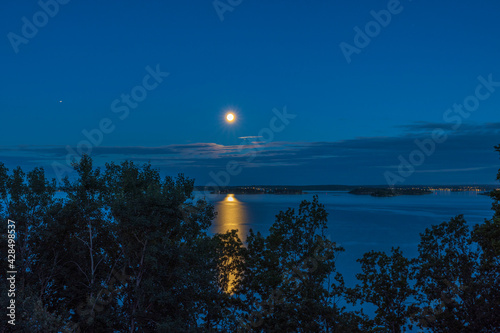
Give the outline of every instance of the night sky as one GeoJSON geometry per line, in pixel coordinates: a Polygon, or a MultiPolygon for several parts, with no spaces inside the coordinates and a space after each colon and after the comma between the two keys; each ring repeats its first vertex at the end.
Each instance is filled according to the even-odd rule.
{"type": "Polygon", "coordinates": [[[88,151],[97,165],[129,159],[141,163],[149,161],[167,176],[182,172],[195,179],[198,186],[212,181],[232,185],[267,184],[384,184],[391,178],[401,184],[493,184],[500,162],[493,146],[500,144],[500,1],[471,1],[333,1],[275,0],[107,1],[48,0],[36,1],[1,1],[0,6],[2,76],[0,82],[0,160],[10,168],[20,165],[28,170],[42,165],[50,177],[68,175],[67,160],[88,151]],[[229,124],[223,118],[232,109],[237,119],[229,124]]]}

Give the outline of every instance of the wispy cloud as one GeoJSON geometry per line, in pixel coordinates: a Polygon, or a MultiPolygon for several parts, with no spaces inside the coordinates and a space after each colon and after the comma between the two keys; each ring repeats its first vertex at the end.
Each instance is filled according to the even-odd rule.
{"type": "Polygon", "coordinates": [[[442,173],[457,172],[461,172],[474,171],[490,169],[495,168],[495,169],[498,167],[494,166],[491,166],[487,167],[474,167],[470,168],[452,169],[447,169],[427,170],[417,170],[414,172],[419,173],[442,173]]]}
{"type": "MultiPolygon", "coordinates": [[[[418,121],[411,124],[404,125],[398,126],[408,132],[427,132],[432,131],[436,129],[441,129],[450,131],[454,131],[456,124],[450,123],[444,123],[428,122],[418,121]]],[[[481,124],[473,123],[468,123],[460,124],[459,128],[457,129],[457,133],[461,133],[463,134],[467,132],[495,130],[500,130],[500,122],[494,122],[490,123],[481,124]]]]}
{"type": "MultiPolygon", "coordinates": [[[[435,123],[415,123],[404,127],[405,131],[400,136],[384,137],[363,137],[347,140],[328,142],[277,142],[253,144],[249,142],[242,145],[223,145],[215,143],[199,143],[179,144],[157,147],[132,146],[128,147],[95,147],[91,153],[97,166],[109,161],[119,162],[126,159],[141,163],[150,162],[156,167],[167,173],[173,174],[183,172],[196,178],[198,183],[209,181],[209,171],[223,170],[229,161],[235,161],[247,170],[232,181],[239,183],[267,182],[276,184],[281,183],[303,183],[384,184],[383,169],[397,168],[398,162],[397,157],[414,149],[416,139],[422,139],[426,137],[425,131],[445,127],[435,123]]],[[[498,157],[492,148],[500,142],[500,123],[489,123],[484,125],[474,124],[463,125],[460,131],[449,131],[449,140],[437,147],[435,152],[408,182],[413,183],[429,183],[492,182],[495,177],[495,170],[499,165],[498,157]]],[[[51,163],[55,161],[63,163],[68,155],[67,148],[62,146],[0,146],[0,160],[10,167],[20,165],[29,169],[35,166],[44,166],[50,174],[51,163]]]]}

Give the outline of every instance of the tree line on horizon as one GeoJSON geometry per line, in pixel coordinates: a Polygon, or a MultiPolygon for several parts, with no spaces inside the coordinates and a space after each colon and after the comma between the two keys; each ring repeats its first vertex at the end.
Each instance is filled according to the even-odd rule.
{"type": "MultiPolygon", "coordinates": [[[[398,247],[386,252],[370,251],[358,259],[361,268],[355,287],[347,287],[334,261],[345,250],[326,236],[328,214],[316,195],[312,201],[303,201],[298,208],[279,212],[267,236],[250,231],[244,244],[235,230],[213,235],[208,232],[216,213],[212,205],[203,200],[193,201],[194,180],[180,174],[175,178],[162,176],[149,164],[139,166],[127,160],[120,164],[108,163],[104,169],[94,167],[91,157],[85,156],[73,165],[77,175],[74,180],[64,179],[65,199],[56,198],[56,181],[47,178],[42,167],[26,173],[19,167],[10,171],[0,162],[0,213],[4,270],[0,270],[1,307],[5,310],[9,303],[7,273],[7,219],[16,221],[16,326],[9,325],[4,313],[0,332],[347,332],[404,332],[414,327],[426,332],[500,332],[500,192],[491,192],[493,217],[470,229],[462,214],[422,231],[417,258],[406,258],[398,247]],[[375,313],[369,316],[361,308],[367,303],[375,307],[375,313]],[[360,310],[354,310],[346,304],[361,305],[360,310]]],[[[500,145],[494,148],[500,153],[500,145]]]]}

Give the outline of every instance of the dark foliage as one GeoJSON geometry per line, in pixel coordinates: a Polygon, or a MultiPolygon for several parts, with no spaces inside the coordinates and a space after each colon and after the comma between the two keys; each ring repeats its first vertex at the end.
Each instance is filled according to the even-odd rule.
{"type": "MultiPolygon", "coordinates": [[[[421,233],[418,258],[406,259],[398,247],[389,254],[371,251],[358,260],[362,270],[357,287],[347,288],[340,273],[336,269],[335,260],[344,250],[326,236],[327,212],[316,196],[311,202],[303,201],[296,211],[291,208],[278,214],[267,236],[250,231],[244,246],[235,229],[224,234],[209,235],[208,230],[215,215],[213,206],[194,197],[194,180],[182,176],[162,178],[149,164],[138,166],[133,163],[107,164],[104,170],[93,167],[91,157],[85,156],[73,166],[78,177],[64,180],[64,199],[58,199],[56,182],[45,177],[44,169],[37,168],[27,173],[17,167],[11,172],[0,163],[0,219],[16,221],[16,329],[2,320],[0,332],[313,332],[405,332],[411,325],[430,332],[500,332],[500,192],[492,192],[494,216],[471,230],[461,214],[421,233]],[[361,311],[350,311],[345,307],[350,303],[371,304],[376,308],[374,317],[370,318],[361,311]]],[[[2,247],[7,254],[9,241],[6,223],[2,223],[2,247]]],[[[8,291],[6,270],[0,270],[0,288],[8,291]]],[[[1,292],[0,305],[5,309],[9,301],[6,292],[1,292]]],[[[4,256],[3,265],[7,268],[8,260],[4,256]]]]}

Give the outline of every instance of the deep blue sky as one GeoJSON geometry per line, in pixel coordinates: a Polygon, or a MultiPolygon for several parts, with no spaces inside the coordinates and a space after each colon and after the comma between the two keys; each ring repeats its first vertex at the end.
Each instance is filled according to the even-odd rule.
{"type": "Polygon", "coordinates": [[[348,64],[339,46],[343,42],[354,45],[355,27],[363,29],[373,18],[369,12],[387,9],[389,1],[245,1],[224,14],[222,22],[210,0],[174,1],[70,1],[59,9],[27,44],[19,44],[17,54],[9,40],[9,32],[22,36],[23,16],[33,23],[33,16],[42,9],[36,1],[3,1],[0,5],[2,71],[0,103],[0,159],[9,167],[20,165],[30,168],[40,164],[52,175],[52,162],[64,163],[67,145],[74,147],[85,138],[81,131],[95,129],[103,118],[112,119],[114,128],[92,152],[97,164],[126,159],[150,161],[167,174],[186,173],[202,185],[211,180],[210,172],[219,172],[233,159],[244,169],[236,176],[230,177],[230,184],[381,184],[386,182],[386,172],[397,172],[400,155],[407,158],[416,147],[413,139],[429,138],[433,128],[447,129],[448,140],[437,145],[435,151],[404,180],[406,184],[492,183],[500,164],[492,147],[500,143],[500,86],[459,126],[453,129],[443,118],[446,110],[475,92],[479,75],[500,82],[500,3],[496,1],[455,1],[403,0],[390,21],[348,64]],[[171,73],[123,120],[110,108],[113,101],[143,82],[147,66],[171,73]],[[258,136],[274,116],[273,109],[283,110],[285,106],[290,114],[298,115],[270,142],[262,143],[262,138],[247,139],[247,148],[259,152],[250,163],[239,148],[243,137],[258,136]],[[224,124],[223,115],[229,109],[235,110],[238,118],[235,124],[224,124]]]}

